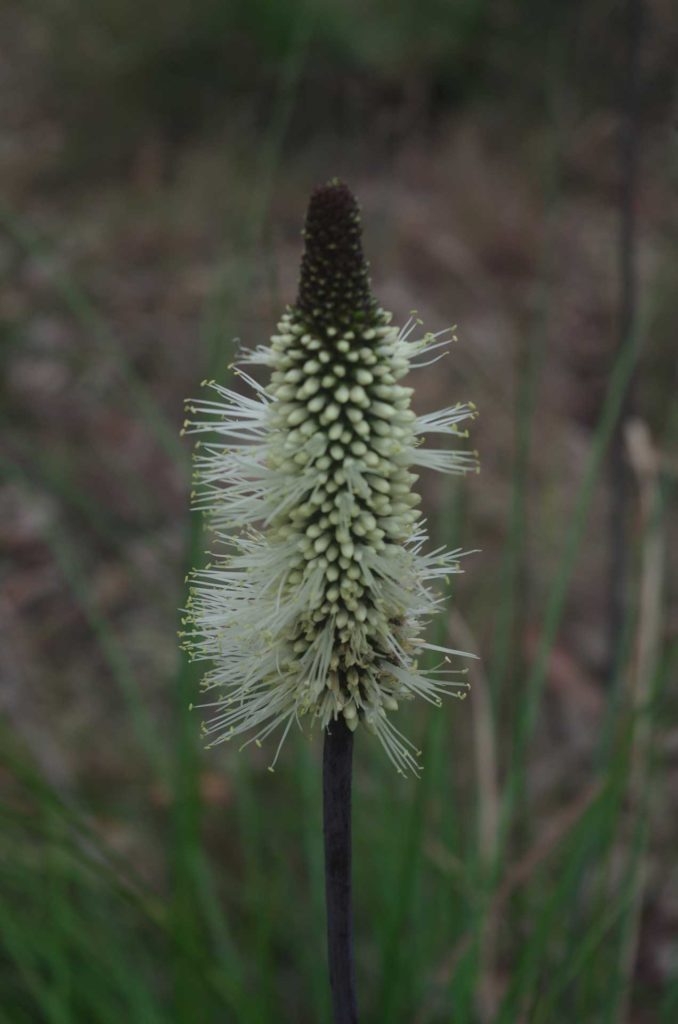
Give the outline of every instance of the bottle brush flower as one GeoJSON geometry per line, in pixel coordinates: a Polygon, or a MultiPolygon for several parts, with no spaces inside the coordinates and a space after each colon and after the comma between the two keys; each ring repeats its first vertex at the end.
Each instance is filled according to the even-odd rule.
{"type": "Polygon", "coordinates": [[[425,447],[426,435],[467,436],[461,425],[475,415],[474,405],[457,403],[436,413],[417,415],[411,408],[413,389],[402,383],[409,371],[436,361],[429,355],[451,341],[451,331],[419,336],[415,319],[399,329],[373,296],[362,246],[359,210],[351,191],[335,180],[312,192],[304,230],[305,243],[297,300],[285,311],[269,344],[242,353],[240,365],[262,365],[270,371],[270,381],[263,386],[242,369],[235,371],[251,392],[245,396],[215,381],[206,382],[214,397],[190,402],[186,432],[209,436],[195,445],[195,506],[204,513],[223,551],[191,578],[184,643],[194,658],[212,662],[202,684],[211,715],[202,728],[212,744],[246,734],[258,744],[277,728],[282,732],[273,763],[292,724],[316,723],[323,731],[340,718],[352,732],[361,727],[377,735],[399,772],[417,771],[417,750],[392,721],[401,702],[418,697],[438,705],[444,695],[463,695],[466,686],[450,666],[450,656],[461,654],[423,640],[423,627],[442,601],[435,585],[460,569],[461,550],[426,550],[427,537],[414,486],[419,468],[463,474],[476,469],[476,453],[425,447]],[[439,651],[441,665],[425,671],[420,664],[425,650],[439,651]]]}

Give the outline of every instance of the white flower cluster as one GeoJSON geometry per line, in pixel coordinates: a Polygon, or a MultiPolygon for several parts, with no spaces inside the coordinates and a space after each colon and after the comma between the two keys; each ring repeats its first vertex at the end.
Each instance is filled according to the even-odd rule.
{"type": "Polygon", "coordinates": [[[270,385],[264,389],[243,370],[235,371],[254,391],[250,398],[210,381],[217,400],[191,402],[186,430],[215,438],[196,446],[196,504],[228,551],[211,565],[192,574],[185,643],[193,657],[213,662],[202,687],[220,694],[202,705],[214,711],[204,730],[216,743],[251,730],[257,744],[278,727],[283,727],[278,752],[293,722],[309,717],[323,729],[341,715],[352,730],[362,723],[379,737],[398,771],[417,770],[416,750],[388,718],[401,700],[419,696],[438,705],[443,694],[464,695],[465,685],[447,665],[449,654],[461,654],[421,640],[422,625],[442,600],[433,589],[436,581],[458,571],[462,551],[423,552],[426,537],[411,467],[423,466],[455,474],[477,469],[475,453],[425,449],[422,434],[465,434],[459,424],[475,415],[472,404],[458,404],[437,413],[417,417],[410,407],[412,389],[399,383],[409,370],[429,363],[415,358],[447,344],[450,332],[413,339],[414,321],[400,331],[390,324],[390,315],[375,306],[364,324],[319,324],[295,306],[284,315],[269,345],[244,354],[242,362],[263,364],[272,370],[270,385]],[[425,672],[416,664],[425,648],[445,655],[441,667],[425,672]]]}

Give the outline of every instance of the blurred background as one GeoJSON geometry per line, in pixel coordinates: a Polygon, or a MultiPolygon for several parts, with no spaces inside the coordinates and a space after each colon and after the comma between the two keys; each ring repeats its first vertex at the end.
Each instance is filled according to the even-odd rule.
{"type": "Polygon", "coordinates": [[[295,290],[306,198],[315,184],[340,175],[361,199],[375,293],[401,322],[415,309],[431,331],[457,323],[460,340],[441,363],[418,374],[417,410],[473,399],[480,410],[470,443],[481,452],[482,474],[462,481],[421,478],[432,543],[477,548],[431,638],[480,653],[467,702],[405,709],[398,724],[423,747],[424,777],[402,781],[367,734],[358,734],[355,788],[355,888],[358,976],[364,1021],[421,1024],[669,1024],[678,1019],[678,746],[676,541],[678,240],[677,23],[672,0],[343,0],[6,0],[0,11],[0,550],[0,796],[0,1022],[11,1024],[328,1022],[321,838],[319,741],[292,734],[272,776],[269,751],[201,750],[195,700],[200,666],[185,665],[176,649],[185,574],[211,544],[189,507],[190,446],[179,437],[184,402],[207,376],[227,381],[237,338],[250,347],[265,341],[295,290]]]}

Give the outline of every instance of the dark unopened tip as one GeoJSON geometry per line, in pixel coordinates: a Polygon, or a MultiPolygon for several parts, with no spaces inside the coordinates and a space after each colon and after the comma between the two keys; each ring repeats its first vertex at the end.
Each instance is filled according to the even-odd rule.
{"type": "Polygon", "coordinates": [[[335,178],[323,185],[316,187],[311,194],[308,207],[304,232],[306,238],[323,235],[348,245],[360,240],[361,230],[359,206],[355,197],[346,184],[335,178]]]}
{"type": "Polygon", "coordinates": [[[370,319],[376,308],[376,302],[371,293],[368,268],[362,249],[362,228],[358,204],[349,187],[336,178],[318,187],[311,193],[304,229],[305,249],[302,259],[298,298],[296,308],[310,321],[319,326],[348,326],[357,325],[370,319]]]}

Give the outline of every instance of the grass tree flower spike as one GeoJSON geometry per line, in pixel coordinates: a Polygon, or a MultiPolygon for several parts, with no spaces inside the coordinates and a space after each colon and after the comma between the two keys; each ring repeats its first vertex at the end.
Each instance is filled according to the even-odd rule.
{"type": "Polygon", "coordinates": [[[460,569],[461,551],[425,550],[427,538],[414,487],[419,466],[461,475],[478,468],[475,453],[426,448],[424,434],[467,436],[461,425],[476,414],[471,402],[419,416],[411,409],[413,389],[400,382],[412,368],[430,365],[454,336],[450,331],[419,336],[416,319],[399,329],[372,295],[356,200],[345,184],[333,181],[312,192],[304,230],[305,245],[297,300],[283,315],[268,346],[242,352],[241,365],[261,364],[271,372],[265,388],[241,368],[235,371],[252,391],[247,397],[214,381],[208,382],[214,398],[190,402],[186,431],[210,436],[196,445],[196,507],[204,512],[225,552],[192,577],[185,644],[193,657],[213,663],[202,684],[211,714],[203,728],[212,745],[247,733],[258,744],[276,729],[282,732],[273,763],[292,724],[316,723],[323,730],[340,717],[353,732],[363,726],[378,737],[399,772],[418,771],[417,751],[392,721],[401,702],[418,696],[437,705],[444,695],[464,695],[465,684],[450,666],[450,656],[462,654],[425,642],[421,631],[441,601],[435,585],[460,569]],[[440,667],[425,672],[419,664],[426,649],[440,652],[440,667]]]}

